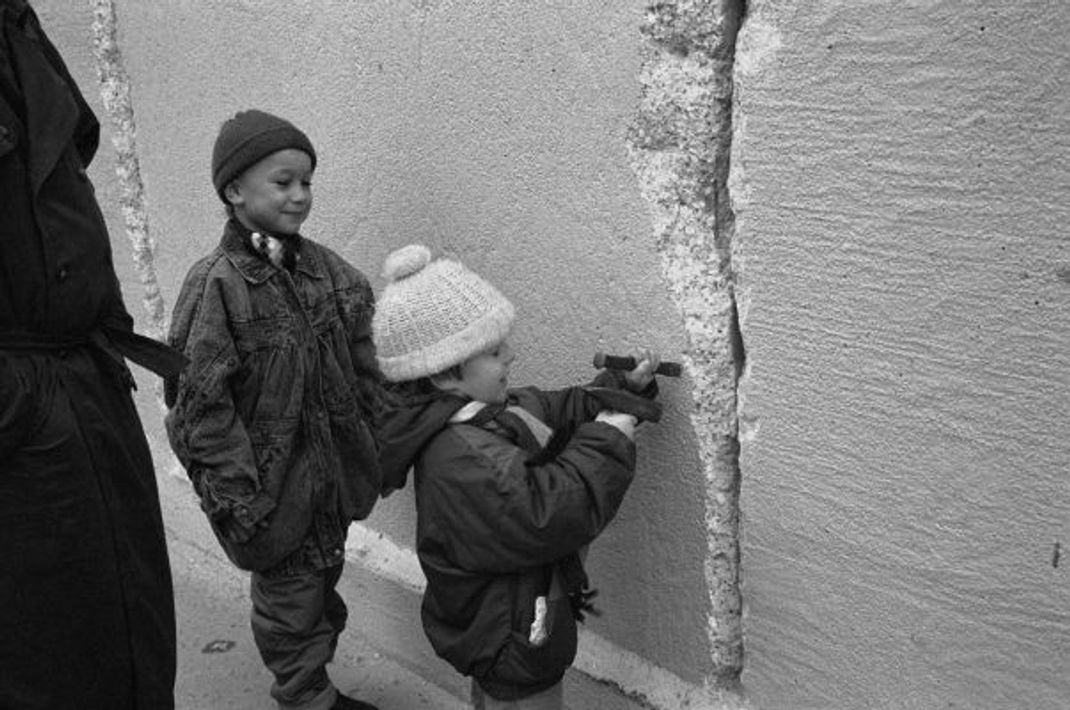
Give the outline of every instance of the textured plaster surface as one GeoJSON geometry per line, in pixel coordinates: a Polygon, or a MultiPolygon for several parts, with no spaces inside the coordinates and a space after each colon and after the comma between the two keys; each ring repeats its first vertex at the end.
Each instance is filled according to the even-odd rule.
{"type": "Polygon", "coordinates": [[[1070,98],[1070,5],[1042,2],[793,2],[753,0],[738,43],[732,189],[737,238],[747,258],[739,308],[749,363],[742,389],[744,414],[759,427],[741,448],[746,662],[742,681],[758,708],[1066,709],[1070,692],[1070,570],[1061,555],[1070,537],[1070,366],[1070,241],[1070,98]]]}
{"type": "MultiPolygon", "coordinates": [[[[591,3],[580,12],[569,2],[303,2],[158,0],[151,3],[117,1],[118,33],[136,124],[136,142],[160,295],[170,309],[187,268],[217,244],[224,215],[208,179],[211,146],[221,121],[239,109],[256,106],[290,118],[307,131],[317,147],[316,204],[304,231],[351,260],[380,288],[379,267],[389,251],[415,240],[456,255],[497,284],[518,306],[516,381],[548,386],[586,381],[593,373],[589,360],[594,350],[621,351],[643,343],[679,360],[689,341],[677,305],[666,289],[660,253],[652,238],[650,218],[629,161],[628,136],[636,111],[644,3],[591,3]]],[[[587,627],[616,648],[700,688],[710,676],[706,479],[693,424],[692,381],[687,377],[661,386],[667,413],[660,425],[641,428],[639,476],[617,519],[591,552],[588,566],[604,613],[587,627]]],[[[109,128],[95,85],[90,41],[91,7],[41,1],[40,11],[64,26],[64,47],[72,47],[77,79],[109,128]]],[[[129,305],[144,298],[119,213],[113,157],[103,150],[94,170],[113,232],[113,244],[129,305]]],[[[406,545],[413,539],[412,495],[406,490],[381,504],[366,524],[406,545]]],[[[152,402],[141,409],[161,467],[172,468],[157,407],[152,402]]],[[[143,332],[151,328],[147,315],[130,306],[143,332]]]]}

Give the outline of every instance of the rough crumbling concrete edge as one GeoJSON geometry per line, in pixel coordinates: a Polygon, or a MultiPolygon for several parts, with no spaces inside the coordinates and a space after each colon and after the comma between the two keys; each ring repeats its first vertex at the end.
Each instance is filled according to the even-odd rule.
{"type": "Polygon", "coordinates": [[[132,256],[143,290],[143,304],[147,315],[148,335],[161,340],[165,339],[169,328],[168,311],[159,287],[155,262],[155,244],[150,235],[144,184],[141,176],[136,141],[136,130],[129,78],[124,67],[122,54],[118,42],[118,22],[113,0],[89,0],[93,16],[92,28],[93,46],[101,96],[107,118],[110,122],[112,142],[116,152],[116,171],[120,193],[120,207],[126,233],[132,249],[132,256]]]}
{"type": "Polygon", "coordinates": [[[737,689],[743,662],[740,580],[739,523],[739,424],[737,387],[746,363],[735,292],[739,272],[734,259],[734,216],[728,194],[729,160],[732,140],[733,72],[736,36],[746,11],[744,0],[676,0],[649,4],[641,30],[645,38],[640,73],[641,97],[638,111],[628,139],[630,161],[651,214],[655,244],[669,291],[680,313],[689,347],[684,359],[693,387],[692,423],[707,484],[706,519],[708,548],[705,568],[710,604],[708,631],[711,659],[708,683],[716,689],[737,689]]]}

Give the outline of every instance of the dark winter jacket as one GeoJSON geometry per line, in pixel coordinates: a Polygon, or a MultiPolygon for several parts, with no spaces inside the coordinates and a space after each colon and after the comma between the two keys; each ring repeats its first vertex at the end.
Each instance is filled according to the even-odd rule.
{"type": "Polygon", "coordinates": [[[380,476],[373,426],[380,400],[379,373],[370,336],[374,301],[367,278],[332,251],[310,240],[300,239],[299,260],[293,273],[276,267],[248,247],[248,231],[235,220],[227,222],[220,246],[190,269],[175,307],[170,341],[193,361],[180,379],[166,382],[167,425],[172,447],[186,469],[221,542],[233,562],[241,568],[286,573],[319,569],[342,562],[346,532],[351,520],[366,518],[378,496],[380,476]],[[221,534],[219,523],[229,515],[254,536],[246,543],[235,543],[221,534]]]}
{"type": "Polygon", "coordinates": [[[152,459],[130,391],[133,382],[125,357],[164,373],[177,371],[184,359],[160,343],[134,334],[114,269],[109,236],[86,171],[98,145],[99,125],[31,8],[20,0],[0,0],[0,570],[0,707],[33,710],[106,707],[118,710],[166,710],[174,706],[175,634],[172,585],[152,459]]]}
{"type": "Polygon", "coordinates": [[[616,513],[634,474],[635,446],[624,434],[608,424],[592,421],[602,407],[589,391],[577,387],[551,393],[531,388],[511,390],[509,404],[527,411],[555,432],[550,444],[540,453],[524,443],[527,427],[503,426],[501,415],[489,420],[480,405],[443,393],[405,396],[388,408],[382,424],[384,477],[388,488],[403,487],[407,470],[414,465],[417,514],[417,552],[427,583],[421,611],[424,629],[435,651],[463,674],[474,676],[489,695],[502,699],[524,697],[557,683],[576,656],[576,623],[568,598],[570,569],[566,563],[600,534],[616,513]],[[550,636],[542,645],[529,642],[538,596],[548,596],[547,630],[550,636]]]}

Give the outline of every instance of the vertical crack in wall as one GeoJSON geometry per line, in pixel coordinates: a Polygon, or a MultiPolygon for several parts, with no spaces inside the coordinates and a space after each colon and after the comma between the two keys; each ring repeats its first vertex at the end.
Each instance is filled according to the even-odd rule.
{"type": "Polygon", "coordinates": [[[708,485],[706,516],[708,550],[705,570],[711,604],[708,628],[712,667],[709,681],[720,688],[737,685],[743,662],[739,569],[739,432],[737,388],[745,357],[734,290],[736,277],[732,262],[734,221],[727,188],[732,130],[732,78],[736,36],[746,8],[743,0],[674,0],[649,5],[642,27],[641,103],[628,140],[631,163],[651,212],[656,245],[671,294],[682,316],[689,347],[684,359],[694,386],[691,419],[699,445],[699,454],[708,485]]]}
{"type": "Polygon", "coordinates": [[[154,259],[155,245],[149,232],[144,185],[141,176],[136,144],[136,132],[129,80],[117,40],[118,24],[113,0],[90,0],[93,16],[92,32],[94,52],[103,104],[111,125],[111,135],[117,158],[116,171],[120,192],[120,206],[126,233],[131,245],[133,259],[143,290],[143,304],[147,314],[149,335],[161,340],[166,337],[169,326],[167,311],[159,287],[154,259]]]}

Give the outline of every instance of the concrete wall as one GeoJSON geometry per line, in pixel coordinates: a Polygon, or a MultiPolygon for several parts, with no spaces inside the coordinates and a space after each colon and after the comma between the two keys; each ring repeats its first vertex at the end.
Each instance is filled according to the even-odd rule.
{"type": "MultiPolygon", "coordinates": [[[[747,704],[762,708],[1062,708],[1070,694],[1070,587],[1061,554],[1070,536],[1070,333],[1065,326],[1070,284],[1067,244],[1070,132],[1069,11],[1057,3],[688,0],[576,4],[561,2],[158,0],[118,3],[118,44],[131,88],[146,218],[157,248],[147,251],[135,219],[131,245],[120,212],[131,174],[117,182],[106,143],[93,171],[109,220],[128,302],[147,333],[159,316],[139,307],[148,281],[170,307],[187,266],[216,243],[223,215],[207,180],[210,146],[221,120],[240,108],[259,105],[305,127],[321,152],[309,235],[331,245],[374,277],[389,250],[415,240],[456,254],[502,287],[520,308],[518,379],[545,385],[583,380],[591,352],[645,342],[684,359],[687,377],[664,383],[667,420],[640,433],[640,477],[615,524],[593,550],[591,564],[606,615],[591,622],[577,666],[600,684],[583,701],[587,709],[632,707],[619,690],[656,708],[736,706],[729,689],[741,669],[747,704]]],[[[422,583],[412,561],[412,498],[404,492],[381,505],[351,539],[351,558],[411,592],[422,583]]],[[[97,66],[117,57],[91,51],[92,10],[112,6],[40,0],[36,5],[94,105],[97,66]]],[[[389,649],[437,674],[412,618],[413,603],[389,587],[358,602],[396,631],[389,649]]],[[[172,471],[151,381],[144,377],[140,402],[162,471],[172,471]]]]}
{"type": "MultiPolygon", "coordinates": [[[[569,2],[278,2],[247,0],[61,3],[35,2],[105,124],[118,109],[102,106],[93,65],[126,70],[104,86],[104,96],[116,97],[114,79],[128,82],[134,122],[105,127],[127,146],[132,128],[143,187],[141,210],[148,223],[154,284],[169,310],[188,267],[218,243],[224,214],[208,180],[211,145],[222,121],[239,109],[258,106],[289,118],[305,129],[317,146],[316,203],[304,233],[329,245],[365,271],[380,288],[379,268],[389,251],[415,240],[456,255],[502,288],[519,308],[515,381],[551,386],[583,382],[591,377],[594,350],[621,351],[645,343],[678,360],[688,345],[688,331],[666,284],[649,217],[629,156],[628,133],[635,119],[644,3],[602,3],[579,10],[569,2]],[[99,42],[102,24],[114,23],[115,50],[92,53],[90,26],[95,18],[99,42]]],[[[639,431],[639,477],[614,524],[593,548],[588,563],[603,615],[588,622],[578,667],[596,680],[662,708],[715,703],[706,687],[738,676],[738,637],[728,667],[710,651],[716,628],[709,585],[708,475],[697,440],[708,420],[694,422],[691,379],[663,382],[666,417],[660,425],[639,431]]],[[[357,532],[353,560],[373,560],[378,571],[418,590],[422,580],[412,574],[413,509],[410,490],[384,501],[357,532]]],[[[143,331],[154,331],[153,315],[141,309],[144,273],[133,267],[117,205],[130,171],[116,185],[113,151],[106,140],[93,172],[110,219],[127,300],[143,331]]],[[[179,474],[167,449],[151,381],[143,377],[142,409],[161,470],[179,474]]],[[[397,617],[389,599],[379,599],[364,612],[397,617]]],[[[428,651],[422,646],[392,649],[419,659],[428,651]]],[[[735,594],[734,568],[727,586],[735,594]]]]}
{"type": "Polygon", "coordinates": [[[759,708],[1066,708],[1070,692],[1070,571],[1060,557],[1070,539],[1070,276],[1067,225],[1070,221],[1070,5],[1045,2],[866,2],[752,0],[737,48],[732,193],[738,243],[741,315],[749,372],[741,386],[744,416],[758,429],[741,450],[746,664],[743,679],[759,708]]]}

